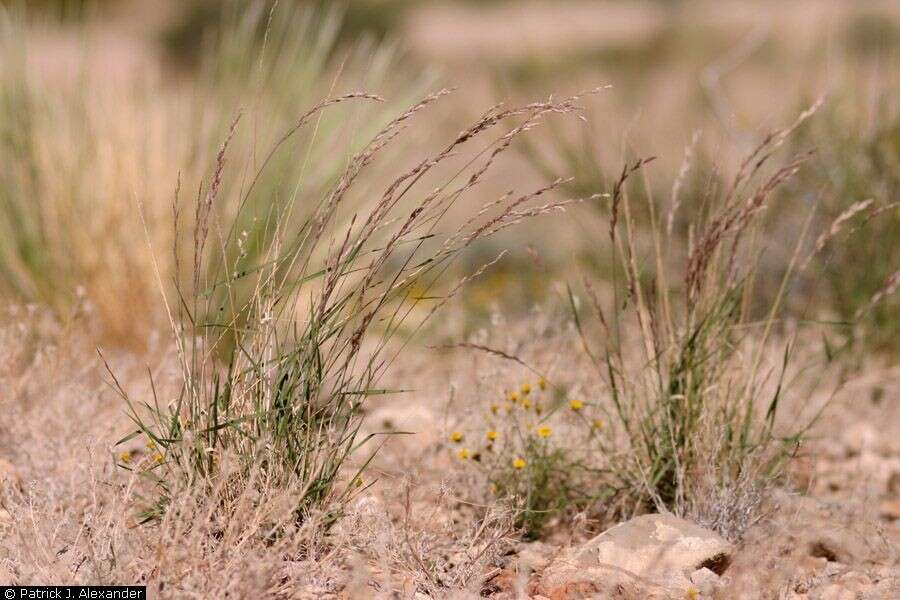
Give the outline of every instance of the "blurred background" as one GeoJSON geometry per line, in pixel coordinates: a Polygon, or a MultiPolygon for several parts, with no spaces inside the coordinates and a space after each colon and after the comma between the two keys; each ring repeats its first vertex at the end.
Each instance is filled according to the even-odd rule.
{"type": "MultiPolygon", "coordinates": [[[[710,187],[727,181],[742,159],[772,129],[788,125],[819,98],[826,99],[818,113],[787,143],[788,151],[816,150],[815,156],[768,213],[762,289],[776,288],[791,256],[798,231],[812,210],[815,236],[856,203],[870,200],[862,236],[849,226],[819,264],[804,273],[790,295],[794,317],[837,323],[828,336],[895,354],[900,346],[897,300],[883,301],[860,322],[855,319],[900,267],[900,173],[900,3],[888,1],[800,0],[789,2],[734,0],[360,0],[344,3],[310,0],[239,2],[205,0],[3,1],[0,22],[0,269],[3,293],[18,301],[49,306],[64,320],[87,308],[97,317],[99,338],[139,347],[161,319],[153,257],[165,277],[174,266],[164,259],[173,245],[172,200],[177,183],[191,199],[238,109],[245,111],[245,164],[255,164],[254,148],[264,147],[316,101],[339,92],[366,89],[388,99],[376,107],[336,111],[323,121],[306,162],[285,157],[264,196],[280,198],[296,184],[290,175],[302,168],[305,192],[323,191],[333,182],[351,151],[382,124],[431,90],[457,87],[393,153],[400,165],[445,142],[496,102],[521,103],[606,87],[583,101],[585,119],[552,121],[529,135],[480,191],[485,198],[561,176],[573,178],[563,189],[574,198],[607,191],[628,159],[658,157],[631,191],[636,198],[666,205],[677,193],[685,218],[672,224],[683,240],[690,236],[690,210],[701,206],[710,187]]],[[[477,327],[496,307],[521,315],[553,294],[559,283],[586,269],[609,275],[611,262],[595,245],[605,213],[585,204],[563,215],[533,221],[472,251],[466,270],[478,266],[506,248],[508,256],[467,291],[465,327],[477,327]]],[[[250,212],[244,225],[252,240],[261,215],[250,212]]]]}

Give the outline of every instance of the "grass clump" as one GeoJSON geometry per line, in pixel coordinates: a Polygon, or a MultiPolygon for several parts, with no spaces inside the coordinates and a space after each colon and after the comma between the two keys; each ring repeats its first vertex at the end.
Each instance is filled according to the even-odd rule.
{"type": "MultiPolygon", "coordinates": [[[[625,167],[610,193],[608,242],[622,277],[614,279],[612,304],[606,309],[590,281],[584,281],[600,335],[590,335],[582,310],[571,295],[572,308],[584,346],[609,393],[615,445],[607,449],[610,490],[625,513],[664,509],[701,518],[716,511],[707,505],[713,491],[732,489],[738,492],[728,502],[729,516],[719,515],[712,525],[729,537],[739,537],[761,496],[747,489],[759,490],[780,479],[803,439],[810,423],[780,423],[777,417],[785,396],[792,353],[791,340],[778,345],[773,338],[781,322],[779,313],[789,280],[799,268],[805,230],[791,242],[796,246],[778,293],[760,317],[754,304],[754,280],[765,250],[761,216],[779,188],[797,174],[809,156],[801,156],[769,169],[769,164],[789,135],[815,111],[805,112],[792,127],[770,134],[741,164],[729,187],[708,190],[707,202],[693,218],[687,249],[681,257],[665,223],[674,221],[651,202],[647,208],[651,224],[650,241],[638,239],[625,180],[649,162],[641,159],[625,167]],[[649,260],[642,260],[640,247],[649,247],[649,260]]],[[[669,211],[679,210],[673,198],[669,211]]]]}
{"type": "MultiPolygon", "coordinates": [[[[139,470],[153,484],[155,496],[143,517],[158,518],[183,486],[207,488],[219,498],[224,511],[252,480],[291,494],[296,522],[323,511],[334,516],[360,486],[360,475],[374,454],[356,461],[356,454],[372,436],[359,440],[360,416],[366,397],[394,392],[377,386],[386,368],[404,352],[410,337],[467,279],[441,293],[435,291],[441,275],[466,248],[522,220],[561,208],[566,202],[537,200],[557,187],[559,181],[524,195],[509,194],[487,203],[445,234],[439,230],[445,216],[479,182],[515,139],[548,114],[575,112],[575,98],[508,109],[496,106],[437,153],[426,156],[393,179],[374,201],[357,206],[349,199],[378,158],[418,113],[447,93],[439,91],[401,113],[357,152],[323,198],[298,193],[286,203],[271,202],[257,261],[251,268],[236,268],[246,241],[238,229],[242,210],[270,173],[271,162],[292,135],[315,122],[320,112],[344,103],[379,101],[373,94],[353,93],[323,101],[306,113],[270,148],[247,185],[225,185],[226,163],[239,123],[236,119],[218,155],[214,172],[191,210],[192,252],[183,258],[176,247],[174,288],[165,297],[179,359],[180,381],[174,400],[136,401],[116,383],[138,428],[122,442],[141,436],[156,446],[159,457],[139,470]],[[517,123],[460,165],[456,155],[511,120],[517,123]],[[312,209],[298,224],[294,218],[301,204],[312,209]],[[436,188],[420,189],[432,177],[442,178],[436,188]],[[229,222],[220,221],[218,214],[235,214],[229,222]]],[[[176,229],[184,209],[175,201],[176,229]]]]}

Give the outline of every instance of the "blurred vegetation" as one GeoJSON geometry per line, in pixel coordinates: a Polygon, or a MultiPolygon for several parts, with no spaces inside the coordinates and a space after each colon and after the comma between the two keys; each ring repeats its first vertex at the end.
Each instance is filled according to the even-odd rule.
{"type": "MultiPolygon", "coordinates": [[[[897,295],[889,295],[867,309],[874,296],[888,287],[889,279],[900,267],[900,212],[886,208],[900,200],[900,104],[897,100],[896,59],[900,43],[900,24],[884,15],[862,8],[839,27],[835,45],[843,71],[829,82],[830,94],[817,114],[791,140],[791,152],[815,150],[814,158],[801,171],[799,178],[781,191],[763,226],[771,241],[753,303],[761,312],[778,289],[788,263],[784,248],[811,208],[816,205],[815,235],[826,233],[837,218],[857,203],[872,199],[872,204],[843,227],[818,259],[795,282],[786,301],[786,313],[794,318],[831,320],[839,337],[895,354],[900,352],[900,324],[897,295]]],[[[721,169],[721,158],[715,155],[716,128],[729,124],[704,120],[715,108],[711,93],[700,85],[705,66],[734,46],[735,41],[714,28],[685,22],[674,15],[649,36],[599,48],[582,48],[573,55],[525,55],[521,62],[494,68],[498,84],[505,93],[518,93],[557,79],[563,81],[599,70],[610,75],[618,105],[642,107],[659,94],[657,73],[676,72],[699,78],[692,96],[678,98],[679,114],[704,134],[704,142],[689,150],[692,155],[678,185],[679,210],[671,223],[678,240],[690,238],[692,216],[708,210],[713,191],[728,186],[730,174],[721,169]]],[[[626,150],[634,141],[626,134],[626,144],[616,143],[608,125],[610,113],[589,108],[586,123],[577,130],[556,129],[524,146],[523,155],[533,169],[547,178],[559,173],[575,176],[566,186],[568,192],[578,197],[605,188],[622,163],[638,158],[626,150]]],[[[741,69],[775,71],[788,67],[802,71],[803,90],[817,89],[815,73],[827,66],[819,50],[798,56],[783,39],[773,35],[762,38],[755,50],[742,58],[741,69]]],[[[652,201],[663,211],[673,200],[674,191],[663,176],[630,183],[628,190],[636,203],[635,222],[647,231],[649,214],[640,210],[652,201]]],[[[595,276],[610,278],[616,271],[607,259],[584,253],[578,262],[595,276]]],[[[811,93],[795,105],[793,95],[786,93],[774,99],[797,114],[815,102],[811,93]]],[[[729,128],[728,136],[747,142],[765,134],[754,121],[740,133],[729,128]]],[[[668,154],[682,151],[648,133],[643,145],[668,154]]],[[[728,106],[732,118],[741,112],[738,102],[728,106]]]]}
{"type": "Polygon", "coordinates": [[[900,50],[900,24],[884,17],[884,15],[868,11],[864,6],[862,12],[854,16],[846,27],[843,43],[850,51],[859,56],[866,56],[874,54],[891,54],[900,50]]]}
{"type": "Polygon", "coordinates": [[[794,185],[793,193],[800,194],[821,190],[819,204],[821,228],[825,230],[854,204],[871,200],[870,207],[852,218],[826,247],[824,261],[809,275],[823,284],[828,306],[842,322],[858,324],[858,328],[846,329],[850,334],[861,333],[862,340],[876,349],[900,355],[900,298],[895,294],[886,296],[870,307],[874,297],[887,288],[889,278],[900,270],[900,196],[900,105],[896,92],[885,88],[872,103],[860,89],[843,89],[832,96],[817,116],[800,131],[796,145],[816,148],[814,162],[794,185]]]}
{"type": "MultiPolygon", "coordinates": [[[[158,294],[148,242],[159,252],[172,247],[172,195],[179,180],[186,196],[197,193],[203,174],[238,112],[254,125],[232,142],[243,167],[229,170],[224,176],[239,181],[248,176],[244,170],[259,160],[254,149],[271,145],[303,112],[326,97],[362,88],[388,95],[393,101],[324,112],[313,130],[304,131],[284,144],[284,149],[303,153],[300,163],[288,151],[272,156],[268,168],[276,175],[256,185],[237,224],[242,246],[231,239],[227,251],[240,269],[254,264],[271,233],[269,215],[292,203],[301,185],[309,194],[324,189],[340,174],[348,157],[365,138],[424,93],[425,80],[408,72],[387,82],[388,74],[399,75],[393,49],[373,43],[354,44],[334,64],[341,19],[334,11],[277,10],[271,15],[250,10],[244,2],[224,2],[216,35],[208,35],[196,65],[196,76],[175,86],[151,69],[130,69],[120,82],[106,75],[104,62],[91,52],[91,28],[77,29],[77,47],[66,56],[77,61],[64,78],[30,68],[28,60],[32,50],[26,13],[0,9],[0,159],[7,167],[0,172],[0,270],[3,290],[24,301],[48,304],[61,316],[70,314],[76,305],[86,301],[99,312],[100,321],[111,340],[142,340],[151,321],[134,319],[135,311],[152,317],[158,294]]],[[[163,259],[159,266],[164,279],[174,276],[173,265],[163,259]]],[[[300,220],[311,207],[300,207],[292,213],[300,220]]]]}
{"type": "Polygon", "coordinates": [[[53,21],[63,24],[73,24],[83,22],[92,18],[104,15],[120,6],[126,4],[129,0],[0,0],[0,11],[4,8],[18,11],[25,17],[53,21]]]}
{"type": "MultiPolygon", "coordinates": [[[[338,65],[347,59],[343,78],[374,88],[394,88],[391,99],[402,105],[425,87],[392,70],[401,62],[383,38],[391,39],[417,4],[414,0],[369,0],[337,3],[320,0],[280,0],[275,21],[267,23],[274,0],[251,2],[187,0],[179,3],[158,39],[170,63],[185,68],[168,82],[142,82],[130,91],[131,114],[172,113],[139,126],[191,141],[192,146],[164,151],[167,176],[146,184],[89,180],[85,173],[96,172],[102,146],[116,144],[118,160],[138,164],[139,152],[120,149],[143,134],[111,134],[101,104],[93,101],[86,68],[81,86],[39,81],[23,70],[27,34],[12,30],[3,45],[0,103],[0,157],[13,166],[0,175],[1,225],[10,232],[0,248],[9,258],[1,266],[7,287],[21,297],[72,307],[73,289],[99,271],[103,253],[93,252],[86,270],[78,251],[59,252],[48,238],[65,231],[58,223],[80,223],[86,210],[102,196],[133,197],[150,206],[173,185],[176,169],[182,168],[185,188],[195,184],[236,111],[245,106],[262,116],[253,144],[263,143],[330,87],[338,65]],[[32,206],[25,199],[70,190],[71,205],[64,213],[32,206]],[[49,144],[47,131],[57,131],[57,141],[49,144]]],[[[734,31],[682,9],[679,2],[661,2],[664,15],[639,35],[593,42],[561,53],[521,51],[512,59],[485,58],[478,68],[501,88],[500,96],[532,98],[558,86],[615,81],[611,113],[593,114],[584,128],[553,127],[548,134],[526,139],[521,151],[530,170],[547,180],[573,175],[563,191],[576,198],[608,188],[623,164],[639,156],[609,130],[610,118],[621,131],[632,107],[658,106],[660,77],[701,78],[704,67],[736,46],[734,31]]],[[[900,43],[900,24],[871,7],[861,7],[838,25],[834,52],[851,67],[883,62],[884,82],[877,102],[846,81],[793,141],[793,150],[816,148],[817,155],[769,213],[766,230],[782,242],[818,195],[815,227],[824,230],[852,204],[872,198],[871,212],[898,200],[899,110],[890,74],[900,43]]],[[[857,329],[851,326],[900,263],[898,212],[884,210],[872,218],[862,213],[826,249],[826,261],[804,273],[786,301],[789,315],[839,320],[838,331],[859,334],[877,349],[900,351],[897,299],[888,298],[864,313],[857,329]]],[[[601,280],[621,275],[615,262],[582,246],[564,259],[520,239],[504,260],[474,282],[466,296],[467,316],[473,330],[489,319],[493,306],[520,313],[545,299],[569,259],[601,280]]],[[[715,103],[698,78],[665,104],[669,112],[705,133],[679,183],[673,234],[686,241],[694,214],[708,209],[712,191],[728,182],[707,136],[708,128],[731,124],[711,121],[715,103]]],[[[809,90],[825,59],[818,46],[808,54],[782,35],[770,35],[739,63],[755,76],[800,72],[809,90]]],[[[654,163],[651,177],[628,180],[635,224],[648,226],[650,197],[662,208],[673,199],[670,174],[654,163]]],[[[121,5],[121,0],[4,0],[7,4],[64,17],[121,5]]],[[[327,186],[352,146],[316,149],[306,168],[305,186],[327,186]]],[[[272,159],[284,178],[265,182],[278,188],[258,190],[259,196],[290,199],[298,168],[283,154],[272,159]]],[[[253,264],[255,249],[264,245],[266,208],[247,211],[240,229],[248,232],[246,265],[253,264]]],[[[734,138],[758,139],[758,112],[739,100],[730,109],[743,126],[734,138]]],[[[639,143],[670,159],[683,153],[684,138],[674,142],[652,132],[639,143]]],[[[760,273],[774,293],[786,267],[777,247],[760,273]]],[[[466,256],[469,266],[485,264],[510,245],[503,239],[466,256]]],[[[795,97],[787,94],[770,100],[762,89],[759,105],[793,113],[795,97]]],[[[325,115],[321,131],[329,135],[343,126],[347,111],[325,115]]],[[[126,217],[119,215],[85,228],[85,240],[126,217]]],[[[136,258],[124,260],[117,270],[136,279],[136,258]]],[[[601,219],[602,201],[584,209],[601,219]]],[[[352,123],[366,129],[370,121],[358,113],[352,123]]],[[[83,246],[70,231],[66,248],[83,246]]],[[[310,141],[298,136],[295,149],[310,141]]]]}
{"type": "MultiPolygon", "coordinates": [[[[829,237],[823,255],[811,260],[805,272],[797,276],[785,301],[785,313],[800,320],[815,320],[822,315],[835,326],[834,332],[848,342],[862,342],[871,349],[900,354],[900,298],[889,294],[870,306],[875,296],[887,288],[890,279],[900,268],[900,207],[894,206],[900,199],[900,109],[895,96],[884,92],[870,115],[857,89],[833,96],[793,137],[790,151],[796,154],[813,149],[813,158],[790,184],[780,191],[761,227],[771,241],[763,267],[755,274],[757,289],[749,308],[756,317],[762,317],[773,296],[777,294],[789,260],[781,243],[790,243],[791,231],[798,229],[815,206],[814,235],[829,237]],[[855,204],[869,200],[873,202],[848,222],[842,224],[834,237],[827,235],[833,223],[855,204]]],[[[695,233],[691,220],[713,209],[711,199],[729,184],[729,177],[701,146],[690,147],[677,189],[654,183],[653,177],[626,186],[634,204],[632,216],[640,231],[651,228],[650,204],[663,214],[676,202],[679,207],[671,219],[672,234],[684,247],[695,233]]],[[[605,138],[586,125],[578,134],[556,131],[523,146],[523,154],[534,169],[547,176],[557,171],[576,175],[565,187],[575,197],[609,187],[608,165],[615,159],[595,143],[605,138]]],[[[610,280],[621,274],[607,256],[584,251],[577,263],[594,277],[610,280]]],[[[606,205],[598,203],[581,209],[597,213],[606,205]]],[[[640,275],[653,277],[653,266],[640,275]]]]}
{"type": "MultiPolygon", "coordinates": [[[[365,39],[380,41],[386,38],[396,28],[406,11],[417,4],[415,0],[391,0],[344,2],[335,2],[328,0],[280,0],[279,4],[315,11],[337,11],[342,15],[341,24],[337,34],[340,41],[353,43],[365,39]]],[[[216,30],[221,21],[225,3],[218,0],[195,0],[183,3],[179,16],[163,34],[164,46],[171,59],[177,63],[188,65],[195,64],[201,52],[204,34],[216,30]]],[[[275,0],[265,0],[257,3],[256,10],[264,12],[276,4],[275,0]]],[[[258,35],[262,36],[263,31],[259,30],[258,35]]]]}

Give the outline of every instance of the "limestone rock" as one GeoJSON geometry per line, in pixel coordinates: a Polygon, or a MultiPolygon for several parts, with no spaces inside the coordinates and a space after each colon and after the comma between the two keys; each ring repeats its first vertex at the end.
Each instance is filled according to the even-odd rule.
{"type": "Polygon", "coordinates": [[[669,514],[654,514],[641,516],[615,526],[581,546],[561,555],[545,571],[542,577],[544,588],[549,590],[586,585],[630,585],[639,584],[649,591],[655,589],[686,589],[692,585],[690,579],[691,574],[705,568],[713,576],[722,574],[729,564],[732,547],[717,534],[700,526],[669,514]]]}

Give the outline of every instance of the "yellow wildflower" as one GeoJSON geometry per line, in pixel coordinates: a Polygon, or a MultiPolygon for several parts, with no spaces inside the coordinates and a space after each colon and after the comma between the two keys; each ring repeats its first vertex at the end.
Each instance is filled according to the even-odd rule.
{"type": "Polygon", "coordinates": [[[604,428],[605,424],[602,418],[595,418],[592,423],[593,428],[597,429],[599,430],[604,428]]]}
{"type": "Polygon", "coordinates": [[[527,464],[525,460],[518,457],[514,459],[512,464],[515,469],[519,470],[523,469],[526,465],[527,464]]]}
{"type": "Polygon", "coordinates": [[[585,406],[582,400],[576,399],[572,399],[569,403],[569,408],[574,411],[579,411],[585,406]]]}
{"type": "Polygon", "coordinates": [[[164,462],[164,458],[162,454],[158,453],[154,455],[154,459],[157,464],[161,464],[164,462]]]}
{"type": "Polygon", "coordinates": [[[147,441],[147,444],[146,444],[149,449],[155,449],[156,447],[156,443],[151,439],[147,441]]]}
{"type": "Polygon", "coordinates": [[[539,388],[543,391],[546,390],[547,384],[547,382],[543,377],[538,380],[538,384],[539,388]]]}
{"type": "Polygon", "coordinates": [[[690,586],[686,592],[686,596],[687,600],[696,600],[699,596],[699,592],[696,587],[690,586]]]}
{"type": "Polygon", "coordinates": [[[545,425],[538,428],[537,432],[538,436],[545,439],[550,437],[552,430],[549,426],[545,425]]]}
{"type": "Polygon", "coordinates": [[[126,464],[131,462],[131,453],[127,451],[120,453],[119,458],[122,463],[126,463],[126,464]]]}
{"type": "Polygon", "coordinates": [[[532,404],[532,403],[528,398],[524,398],[522,401],[522,407],[527,410],[531,408],[532,404]]]}
{"type": "Polygon", "coordinates": [[[496,403],[492,403],[490,407],[490,409],[491,413],[495,415],[498,413],[500,406],[496,403]]]}
{"type": "Polygon", "coordinates": [[[466,448],[462,448],[458,451],[457,455],[461,460],[465,460],[469,458],[470,454],[468,449],[466,448]]]}
{"type": "Polygon", "coordinates": [[[536,404],[535,407],[535,413],[539,415],[542,414],[543,410],[543,408],[540,404],[536,404]]]}
{"type": "Polygon", "coordinates": [[[455,443],[459,443],[460,442],[464,439],[464,435],[462,432],[458,431],[454,431],[450,436],[450,440],[455,443]]]}
{"type": "Polygon", "coordinates": [[[498,432],[494,430],[491,430],[486,433],[486,436],[488,440],[492,441],[496,440],[498,436],[498,432]]]}
{"type": "Polygon", "coordinates": [[[521,390],[522,395],[527,395],[531,393],[532,388],[531,384],[526,382],[526,383],[522,385],[521,390]]]}
{"type": "Polygon", "coordinates": [[[520,397],[519,393],[515,391],[513,391],[508,393],[507,399],[511,402],[515,403],[519,401],[520,397]]]}
{"type": "Polygon", "coordinates": [[[360,477],[356,477],[353,483],[358,488],[363,486],[363,479],[360,477]]]}

